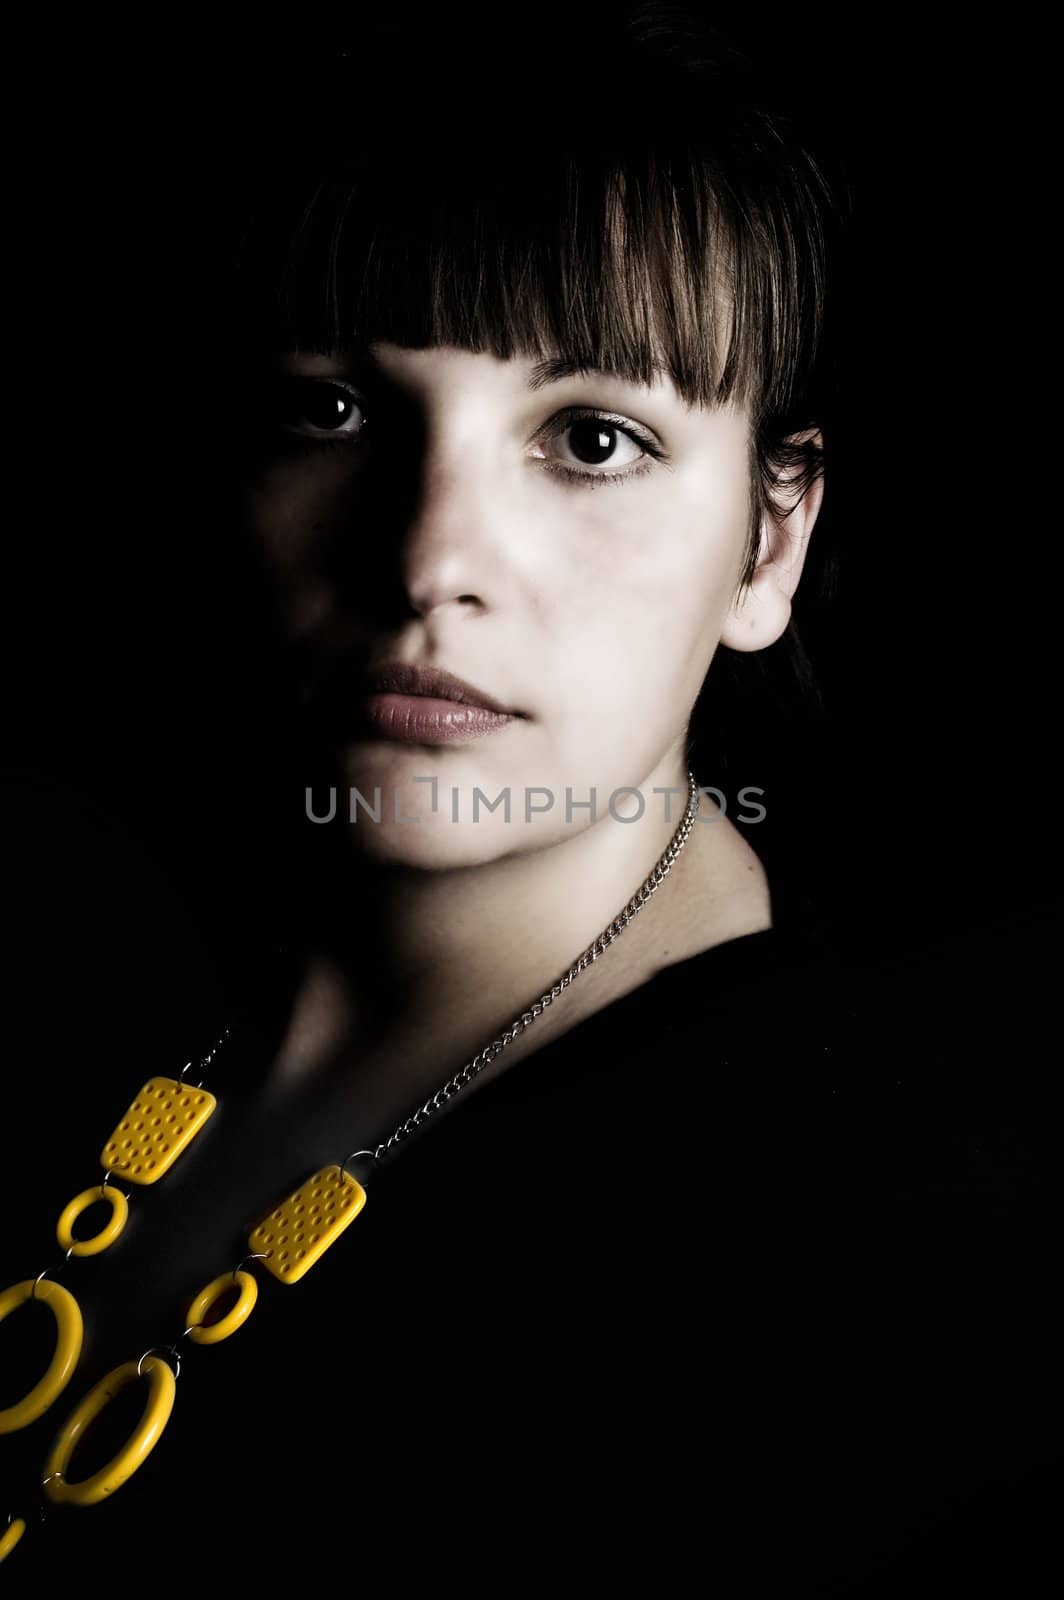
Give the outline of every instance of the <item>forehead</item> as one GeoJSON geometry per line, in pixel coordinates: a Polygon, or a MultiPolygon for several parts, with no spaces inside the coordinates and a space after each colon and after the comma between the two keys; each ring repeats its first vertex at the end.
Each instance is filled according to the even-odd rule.
{"type": "Polygon", "coordinates": [[[414,195],[407,184],[358,183],[317,191],[308,205],[295,207],[299,223],[282,249],[281,321],[285,337],[314,352],[389,344],[406,349],[453,348],[529,362],[531,383],[543,389],[558,379],[594,369],[626,383],[654,386],[669,377],[680,392],[701,402],[723,398],[743,375],[728,357],[733,334],[731,241],[707,202],[693,200],[678,174],[645,173],[641,184],[623,169],[590,175],[577,166],[556,172],[543,160],[530,182],[513,183],[503,196],[485,190],[479,176],[453,194],[414,195]]]}
{"type": "MultiPolygon", "coordinates": [[[[494,372],[507,381],[519,382],[533,394],[569,378],[591,377],[620,382],[631,382],[630,375],[621,366],[599,361],[589,355],[544,355],[534,352],[519,352],[504,358],[492,351],[445,344],[406,345],[377,338],[361,345],[351,344],[315,349],[295,342],[284,358],[307,376],[327,376],[343,365],[370,366],[385,373],[442,370],[494,372]]],[[[663,359],[652,361],[650,387],[670,384],[669,366],[663,359]]]]}
{"type": "Polygon", "coordinates": [[[281,356],[281,368],[306,377],[331,378],[343,373],[381,376],[401,387],[432,385],[460,387],[475,385],[517,397],[545,395],[565,384],[583,383],[651,392],[689,410],[693,403],[679,391],[665,359],[653,359],[646,382],[614,363],[587,355],[568,355],[521,352],[504,358],[491,351],[444,344],[413,346],[375,339],[361,346],[349,345],[321,351],[295,345],[281,356]]]}

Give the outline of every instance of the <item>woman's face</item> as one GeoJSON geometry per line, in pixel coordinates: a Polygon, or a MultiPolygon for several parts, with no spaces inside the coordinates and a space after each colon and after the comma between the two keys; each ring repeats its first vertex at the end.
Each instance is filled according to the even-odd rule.
{"type": "MultiPolygon", "coordinates": [[[[736,595],[750,523],[749,418],[739,411],[690,409],[664,374],[647,388],[604,374],[444,347],[411,349],[379,343],[357,361],[296,353],[282,361],[274,440],[257,463],[249,493],[252,525],[273,578],[309,719],[341,758],[342,781],[372,805],[381,790],[379,823],[356,801],[354,836],[375,857],[434,866],[474,864],[554,843],[589,825],[592,790],[600,818],[618,789],[641,791],[613,799],[616,817],[665,817],[666,799],[652,788],[684,781],[683,748],[689,717],[736,595]],[[393,694],[366,701],[362,670],[395,662],[450,671],[513,715],[507,718],[429,707],[427,722],[393,694]]],[[[670,816],[677,823],[682,803],[673,795],[670,816]]],[[[339,790],[341,816],[351,797],[339,790]]]]}

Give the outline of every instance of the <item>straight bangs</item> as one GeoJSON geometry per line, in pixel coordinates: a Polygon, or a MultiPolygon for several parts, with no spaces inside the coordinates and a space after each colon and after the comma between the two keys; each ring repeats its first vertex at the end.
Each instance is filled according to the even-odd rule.
{"type": "Polygon", "coordinates": [[[299,172],[271,173],[268,201],[248,218],[241,254],[239,305],[253,319],[248,334],[261,346],[334,354],[382,341],[410,348],[451,346],[508,358],[559,359],[649,385],[666,374],[689,406],[748,406],[753,420],[788,411],[814,349],[822,295],[817,253],[808,248],[816,210],[791,168],[787,187],[749,166],[756,150],[733,138],[734,161],[690,145],[612,150],[605,156],[542,147],[488,154],[482,142],[459,153],[450,140],[446,174],[423,157],[360,162],[356,168],[300,180],[299,172]]]}

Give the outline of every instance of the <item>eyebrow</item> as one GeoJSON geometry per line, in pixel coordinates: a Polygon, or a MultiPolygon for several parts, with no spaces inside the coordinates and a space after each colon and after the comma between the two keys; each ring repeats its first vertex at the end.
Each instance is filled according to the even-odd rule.
{"type": "MultiPolygon", "coordinates": [[[[528,388],[533,392],[572,376],[585,376],[602,377],[638,386],[640,380],[615,368],[598,366],[587,359],[559,357],[541,361],[534,365],[526,381],[528,388]]],[[[650,364],[653,373],[668,373],[668,367],[663,363],[655,361],[650,364]]]]}

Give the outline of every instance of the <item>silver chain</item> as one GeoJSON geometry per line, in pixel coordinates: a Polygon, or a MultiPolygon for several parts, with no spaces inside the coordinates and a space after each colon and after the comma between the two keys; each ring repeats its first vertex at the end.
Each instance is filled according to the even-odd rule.
{"type": "Polygon", "coordinates": [[[372,1150],[356,1151],[342,1164],[342,1168],[357,1155],[371,1155],[376,1163],[394,1145],[407,1138],[496,1058],[545,1011],[562,992],[619,937],[669,874],[691,831],[699,807],[699,792],[694,774],[688,771],[689,794],[683,818],[667,848],[642,885],[618,914],[561,978],[505,1030],[482,1049],[450,1080],[372,1150]]]}
{"type": "MultiPolygon", "coordinates": [[[[689,836],[699,807],[699,790],[693,773],[688,770],[688,798],[683,817],[668,846],[644,882],[620,912],[564,974],[505,1030],[486,1045],[444,1085],[410,1115],[382,1142],[372,1149],[357,1149],[341,1163],[341,1172],[356,1156],[368,1156],[377,1164],[388,1150],[408,1137],[493,1061],[545,1011],[561,993],[618,938],[667,877],[689,836]]],[[[228,1027],[199,1066],[204,1069],[230,1033],[228,1027]]],[[[181,1078],[192,1067],[190,1061],[182,1071],[181,1078]]]]}

